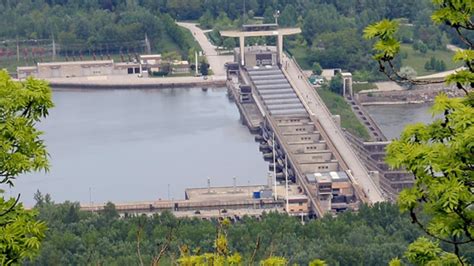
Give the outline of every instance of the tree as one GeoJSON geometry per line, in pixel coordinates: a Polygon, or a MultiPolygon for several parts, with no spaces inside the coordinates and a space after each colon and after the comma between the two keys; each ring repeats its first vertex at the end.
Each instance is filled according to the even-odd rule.
{"type": "Polygon", "coordinates": [[[323,70],[321,66],[318,62],[314,62],[312,66],[312,70],[313,74],[317,75],[321,75],[323,70]]]}
{"type": "MultiPolygon", "coordinates": [[[[30,78],[23,82],[17,82],[12,80],[6,71],[0,71],[0,185],[14,186],[13,180],[19,175],[32,171],[48,170],[47,152],[44,144],[40,137],[42,133],[35,128],[35,124],[48,115],[48,109],[53,106],[51,99],[51,91],[46,82],[30,78]]],[[[0,264],[7,265],[20,263],[23,259],[32,257],[39,251],[40,243],[44,238],[46,227],[44,223],[36,220],[36,211],[25,210],[19,201],[20,195],[16,198],[5,199],[4,191],[0,189],[0,264]]]]}
{"type": "MultiPolygon", "coordinates": [[[[445,81],[449,85],[455,85],[467,94],[468,89],[474,88],[474,66],[472,62],[474,62],[473,41],[469,39],[474,29],[474,24],[471,20],[474,12],[474,8],[472,1],[466,0],[455,1],[449,0],[434,0],[435,10],[432,16],[432,20],[438,24],[443,24],[450,27],[455,31],[459,38],[468,49],[457,51],[453,59],[455,61],[460,61],[464,63],[466,68],[448,76],[445,81]]],[[[399,24],[397,21],[386,19],[368,26],[364,30],[364,37],[367,39],[377,39],[373,47],[375,53],[374,59],[378,62],[380,71],[384,73],[389,79],[401,83],[422,84],[434,83],[430,81],[416,80],[400,76],[394,64],[394,60],[399,53],[400,49],[400,43],[395,37],[399,24]]],[[[443,81],[437,82],[442,83],[443,81]]]]}
{"type": "Polygon", "coordinates": [[[399,74],[400,76],[408,79],[412,79],[416,77],[417,76],[417,72],[411,67],[409,66],[405,66],[400,69],[399,74]]]}
{"type": "Polygon", "coordinates": [[[234,39],[235,38],[225,38],[223,42],[223,47],[227,50],[232,50],[236,47],[236,43],[234,39]]]}
{"type": "MultiPolygon", "coordinates": [[[[443,252],[442,256],[431,256],[428,261],[448,260],[454,256],[462,264],[461,246],[474,241],[474,210],[470,207],[474,202],[474,178],[473,174],[474,156],[474,94],[470,93],[465,99],[450,99],[444,94],[437,95],[433,109],[434,114],[444,114],[443,118],[437,119],[430,125],[418,124],[408,126],[403,132],[400,139],[394,141],[387,147],[387,162],[394,168],[402,167],[413,173],[416,179],[414,186],[401,192],[399,196],[398,203],[402,211],[409,212],[413,222],[419,225],[430,236],[438,241],[453,245],[453,253],[443,252]],[[420,217],[420,213],[428,216],[427,223],[420,217]]],[[[425,238],[420,238],[409,246],[406,256],[411,263],[426,263],[425,259],[419,258],[425,247],[439,247],[437,242],[433,242],[425,238]]]]}
{"type": "Polygon", "coordinates": [[[116,209],[115,204],[114,204],[111,202],[107,202],[107,203],[104,207],[103,212],[102,210],[102,215],[108,220],[113,220],[119,217],[119,215],[116,209]]]}
{"type": "Polygon", "coordinates": [[[332,78],[329,84],[329,87],[331,91],[338,94],[342,94],[343,86],[343,80],[342,75],[338,73],[332,78]]]}
{"type": "Polygon", "coordinates": [[[209,67],[210,65],[205,61],[201,61],[200,67],[199,68],[200,72],[203,76],[207,76],[209,73],[209,67]]]}
{"type": "MultiPolygon", "coordinates": [[[[415,175],[415,182],[413,187],[402,191],[397,199],[401,210],[409,213],[413,223],[417,224],[431,239],[419,238],[410,245],[405,253],[405,257],[411,264],[464,265],[463,248],[474,243],[474,211],[472,207],[474,200],[474,168],[474,94],[472,90],[474,86],[474,62],[473,42],[469,38],[467,32],[474,30],[474,24],[471,20],[474,13],[474,7],[471,0],[452,1],[448,0],[434,0],[435,10],[432,15],[432,19],[435,23],[444,24],[452,28],[468,49],[456,53],[453,60],[465,62],[466,68],[446,77],[445,81],[448,85],[453,84],[465,93],[465,98],[450,99],[444,94],[437,95],[432,113],[443,114],[441,118],[428,125],[420,124],[411,125],[406,128],[399,139],[392,142],[387,149],[387,162],[394,168],[404,167],[415,175]]],[[[377,38],[374,48],[376,53],[374,57],[379,62],[379,67],[390,79],[400,83],[411,84],[426,84],[431,82],[415,80],[411,77],[401,76],[394,67],[393,61],[400,49],[400,44],[394,36],[399,24],[394,21],[384,20],[367,27],[364,32],[365,37],[369,39],[377,38]]],[[[391,265],[400,265],[401,261],[397,259],[392,261],[391,265]]]]}

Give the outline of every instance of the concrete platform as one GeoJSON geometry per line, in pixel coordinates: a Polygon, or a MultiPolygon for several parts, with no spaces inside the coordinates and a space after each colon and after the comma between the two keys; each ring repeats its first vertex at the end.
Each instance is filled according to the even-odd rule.
{"type": "Polygon", "coordinates": [[[185,195],[186,199],[196,201],[227,201],[244,200],[253,199],[253,193],[261,190],[266,188],[262,185],[257,186],[246,186],[226,187],[211,187],[210,189],[206,188],[189,188],[185,190],[185,195]]]}

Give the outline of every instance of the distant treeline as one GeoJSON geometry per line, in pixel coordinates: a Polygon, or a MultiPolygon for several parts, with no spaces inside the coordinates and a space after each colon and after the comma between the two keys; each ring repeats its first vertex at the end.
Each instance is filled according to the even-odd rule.
{"type": "MultiPolygon", "coordinates": [[[[419,236],[423,234],[416,225],[412,224],[408,216],[400,214],[398,206],[387,203],[378,203],[371,207],[363,205],[357,213],[348,212],[340,214],[337,218],[328,216],[318,220],[305,221],[303,225],[298,217],[290,217],[284,214],[267,213],[260,219],[243,217],[229,228],[227,235],[230,251],[240,253],[244,260],[248,260],[255,253],[255,262],[271,256],[279,256],[287,258],[291,265],[308,265],[309,261],[317,258],[325,260],[329,265],[387,265],[391,259],[397,257],[401,258],[407,246],[419,236]]],[[[140,240],[140,249],[145,265],[150,265],[151,259],[157,255],[165,243],[169,245],[162,261],[167,266],[180,257],[180,249],[184,244],[193,253],[214,252],[217,222],[198,219],[179,219],[166,212],[160,215],[119,218],[114,206],[110,202],[102,213],[80,212],[78,203],[53,204],[49,195],[38,193],[35,196],[37,203],[35,209],[39,211],[39,218],[47,223],[48,229],[47,238],[42,244],[40,255],[27,265],[138,265],[137,241],[140,240]]],[[[474,247],[462,247],[468,261],[474,261],[474,247]]]]}
{"type": "MultiPolygon", "coordinates": [[[[186,58],[193,43],[174,22],[174,20],[198,20],[203,27],[219,29],[239,26],[243,23],[254,23],[263,16],[263,22],[273,22],[276,11],[281,11],[277,21],[283,26],[300,26],[303,31],[302,35],[286,39],[286,46],[305,68],[310,68],[317,61],[323,68],[340,68],[355,72],[355,79],[362,80],[378,75],[376,63],[371,59],[371,43],[362,38],[362,30],[369,24],[384,18],[399,19],[402,26],[399,35],[404,43],[415,43],[425,45],[429,50],[444,49],[447,43],[459,44],[456,38],[452,39],[452,31],[445,31],[443,26],[434,26],[431,21],[432,5],[430,0],[307,0],[303,1],[285,0],[93,0],[20,0],[16,1],[0,0],[0,35],[2,39],[12,40],[18,39],[50,39],[54,36],[62,52],[67,54],[116,53],[138,53],[146,50],[145,35],[148,36],[152,50],[159,52],[177,50],[186,58]]],[[[236,42],[222,40],[215,31],[212,39],[222,46],[233,46],[236,42]]],[[[9,41],[3,53],[11,56],[15,44],[9,41]]],[[[257,38],[252,42],[263,43],[271,43],[275,41],[270,38],[257,38]]]]}
{"type": "Polygon", "coordinates": [[[11,56],[16,53],[16,39],[21,40],[21,53],[32,53],[34,49],[44,51],[43,53],[51,53],[52,47],[52,39],[54,38],[57,50],[63,55],[68,54],[78,55],[105,54],[128,54],[143,53],[146,49],[145,37],[148,38],[152,51],[163,52],[179,51],[185,58],[193,44],[193,40],[187,37],[183,29],[176,25],[173,18],[169,15],[155,11],[146,6],[133,1],[107,1],[47,1],[39,0],[31,1],[27,0],[11,1],[0,0],[0,49],[6,55],[11,56]],[[37,48],[34,40],[40,40],[37,48]],[[31,40],[26,45],[24,40],[31,40]]]}
{"type": "MultiPolygon", "coordinates": [[[[261,220],[245,217],[231,226],[227,235],[230,251],[240,253],[243,258],[250,258],[258,245],[255,262],[270,256],[282,256],[290,260],[290,264],[297,263],[303,265],[316,258],[323,259],[331,265],[338,263],[342,265],[386,265],[391,258],[400,257],[410,242],[416,239],[420,233],[415,226],[410,225],[408,217],[399,214],[397,207],[389,204],[378,204],[373,207],[363,206],[358,213],[344,213],[335,218],[328,217],[319,220],[308,221],[303,225],[298,217],[290,217],[280,214],[267,214],[261,220]]],[[[38,203],[36,208],[39,212],[39,218],[47,222],[48,228],[47,239],[43,242],[40,255],[33,261],[25,265],[90,265],[102,264],[113,265],[138,265],[137,246],[138,231],[140,233],[140,251],[146,265],[150,265],[151,260],[165,243],[172,228],[173,238],[164,259],[165,265],[180,256],[179,248],[185,244],[192,252],[213,252],[217,222],[197,219],[177,219],[170,213],[165,213],[151,217],[144,216],[119,218],[113,205],[109,204],[104,212],[98,214],[80,211],[78,203],[53,204],[48,196],[36,195],[38,203]]]]}

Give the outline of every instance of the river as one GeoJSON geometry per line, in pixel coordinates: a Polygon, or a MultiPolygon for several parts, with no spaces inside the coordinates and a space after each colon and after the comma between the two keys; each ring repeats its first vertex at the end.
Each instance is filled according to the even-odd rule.
{"type": "Polygon", "coordinates": [[[183,199],[185,188],[207,187],[207,180],[209,176],[212,186],[232,185],[235,176],[238,185],[257,184],[266,184],[267,165],[258,149],[258,145],[246,127],[240,123],[238,110],[234,103],[229,101],[224,88],[204,90],[194,89],[127,90],[56,90],[52,93],[55,105],[50,114],[38,127],[45,132],[44,136],[50,156],[51,168],[48,173],[35,173],[19,177],[14,188],[6,191],[12,196],[20,192],[27,207],[34,204],[33,195],[38,188],[43,193],[50,193],[54,201],[107,202],[144,201],[162,199],[183,199]]]}
{"type": "MultiPolygon", "coordinates": [[[[50,156],[51,168],[48,173],[33,173],[17,178],[14,189],[7,189],[7,195],[14,196],[21,192],[23,201],[28,207],[34,204],[33,196],[36,190],[50,194],[54,201],[104,202],[108,201],[119,202],[165,199],[182,199],[186,188],[206,186],[209,176],[212,186],[231,186],[235,176],[238,185],[266,184],[267,165],[247,128],[240,123],[237,107],[227,99],[225,88],[204,90],[195,89],[123,90],[55,90],[53,94],[55,105],[50,114],[38,127],[45,132],[44,136],[50,156]]],[[[417,122],[430,122],[429,105],[394,105],[390,106],[366,106],[367,111],[376,121],[389,139],[398,137],[405,124],[417,122]]]]}
{"type": "Polygon", "coordinates": [[[384,134],[389,140],[399,137],[402,131],[406,125],[421,122],[428,123],[434,120],[430,112],[431,104],[406,104],[402,105],[380,105],[366,106],[364,107],[370,115],[377,123],[384,134]]]}

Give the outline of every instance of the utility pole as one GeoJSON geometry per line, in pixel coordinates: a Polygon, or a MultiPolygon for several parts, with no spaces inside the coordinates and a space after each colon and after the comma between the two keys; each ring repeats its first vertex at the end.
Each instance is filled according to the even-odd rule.
{"type": "Polygon", "coordinates": [[[52,33],[52,61],[54,62],[56,58],[56,46],[54,37],[54,33],[52,33]]]}
{"type": "Polygon", "coordinates": [[[276,158],[275,141],[275,133],[273,132],[272,146],[273,156],[273,168],[274,186],[274,194],[275,202],[278,198],[277,193],[277,187],[276,170],[276,158]]]}
{"type": "Polygon", "coordinates": [[[20,59],[19,50],[19,44],[18,35],[16,38],[16,49],[17,57],[17,61],[18,63],[20,59]]]}
{"type": "Polygon", "coordinates": [[[89,203],[91,207],[92,205],[92,200],[91,191],[91,187],[89,187],[89,203]]]}
{"type": "Polygon", "coordinates": [[[286,211],[288,214],[289,210],[289,195],[288,178],[288,155],[285,155],[285,174],[286,190],[286,211]]]}
{"type": "Polygon", "coordinates": [[[151,54],[151,46],[149,40],[147,36],[147,33],[145,33],[145,42],[146,50],[147,54],[151,54]]]}
{"type": "Polygon", "coordinates": [[[195,51],[195,75],[198,76],[198,53],[199,52],[195,51]]]}
{"type": "Polygon", "coordinates": [[[208,194],[212,193],[211,192],[211,187],[210,189],[211,180],[209,176],[207,182],[208,190],[208,194]]]}

